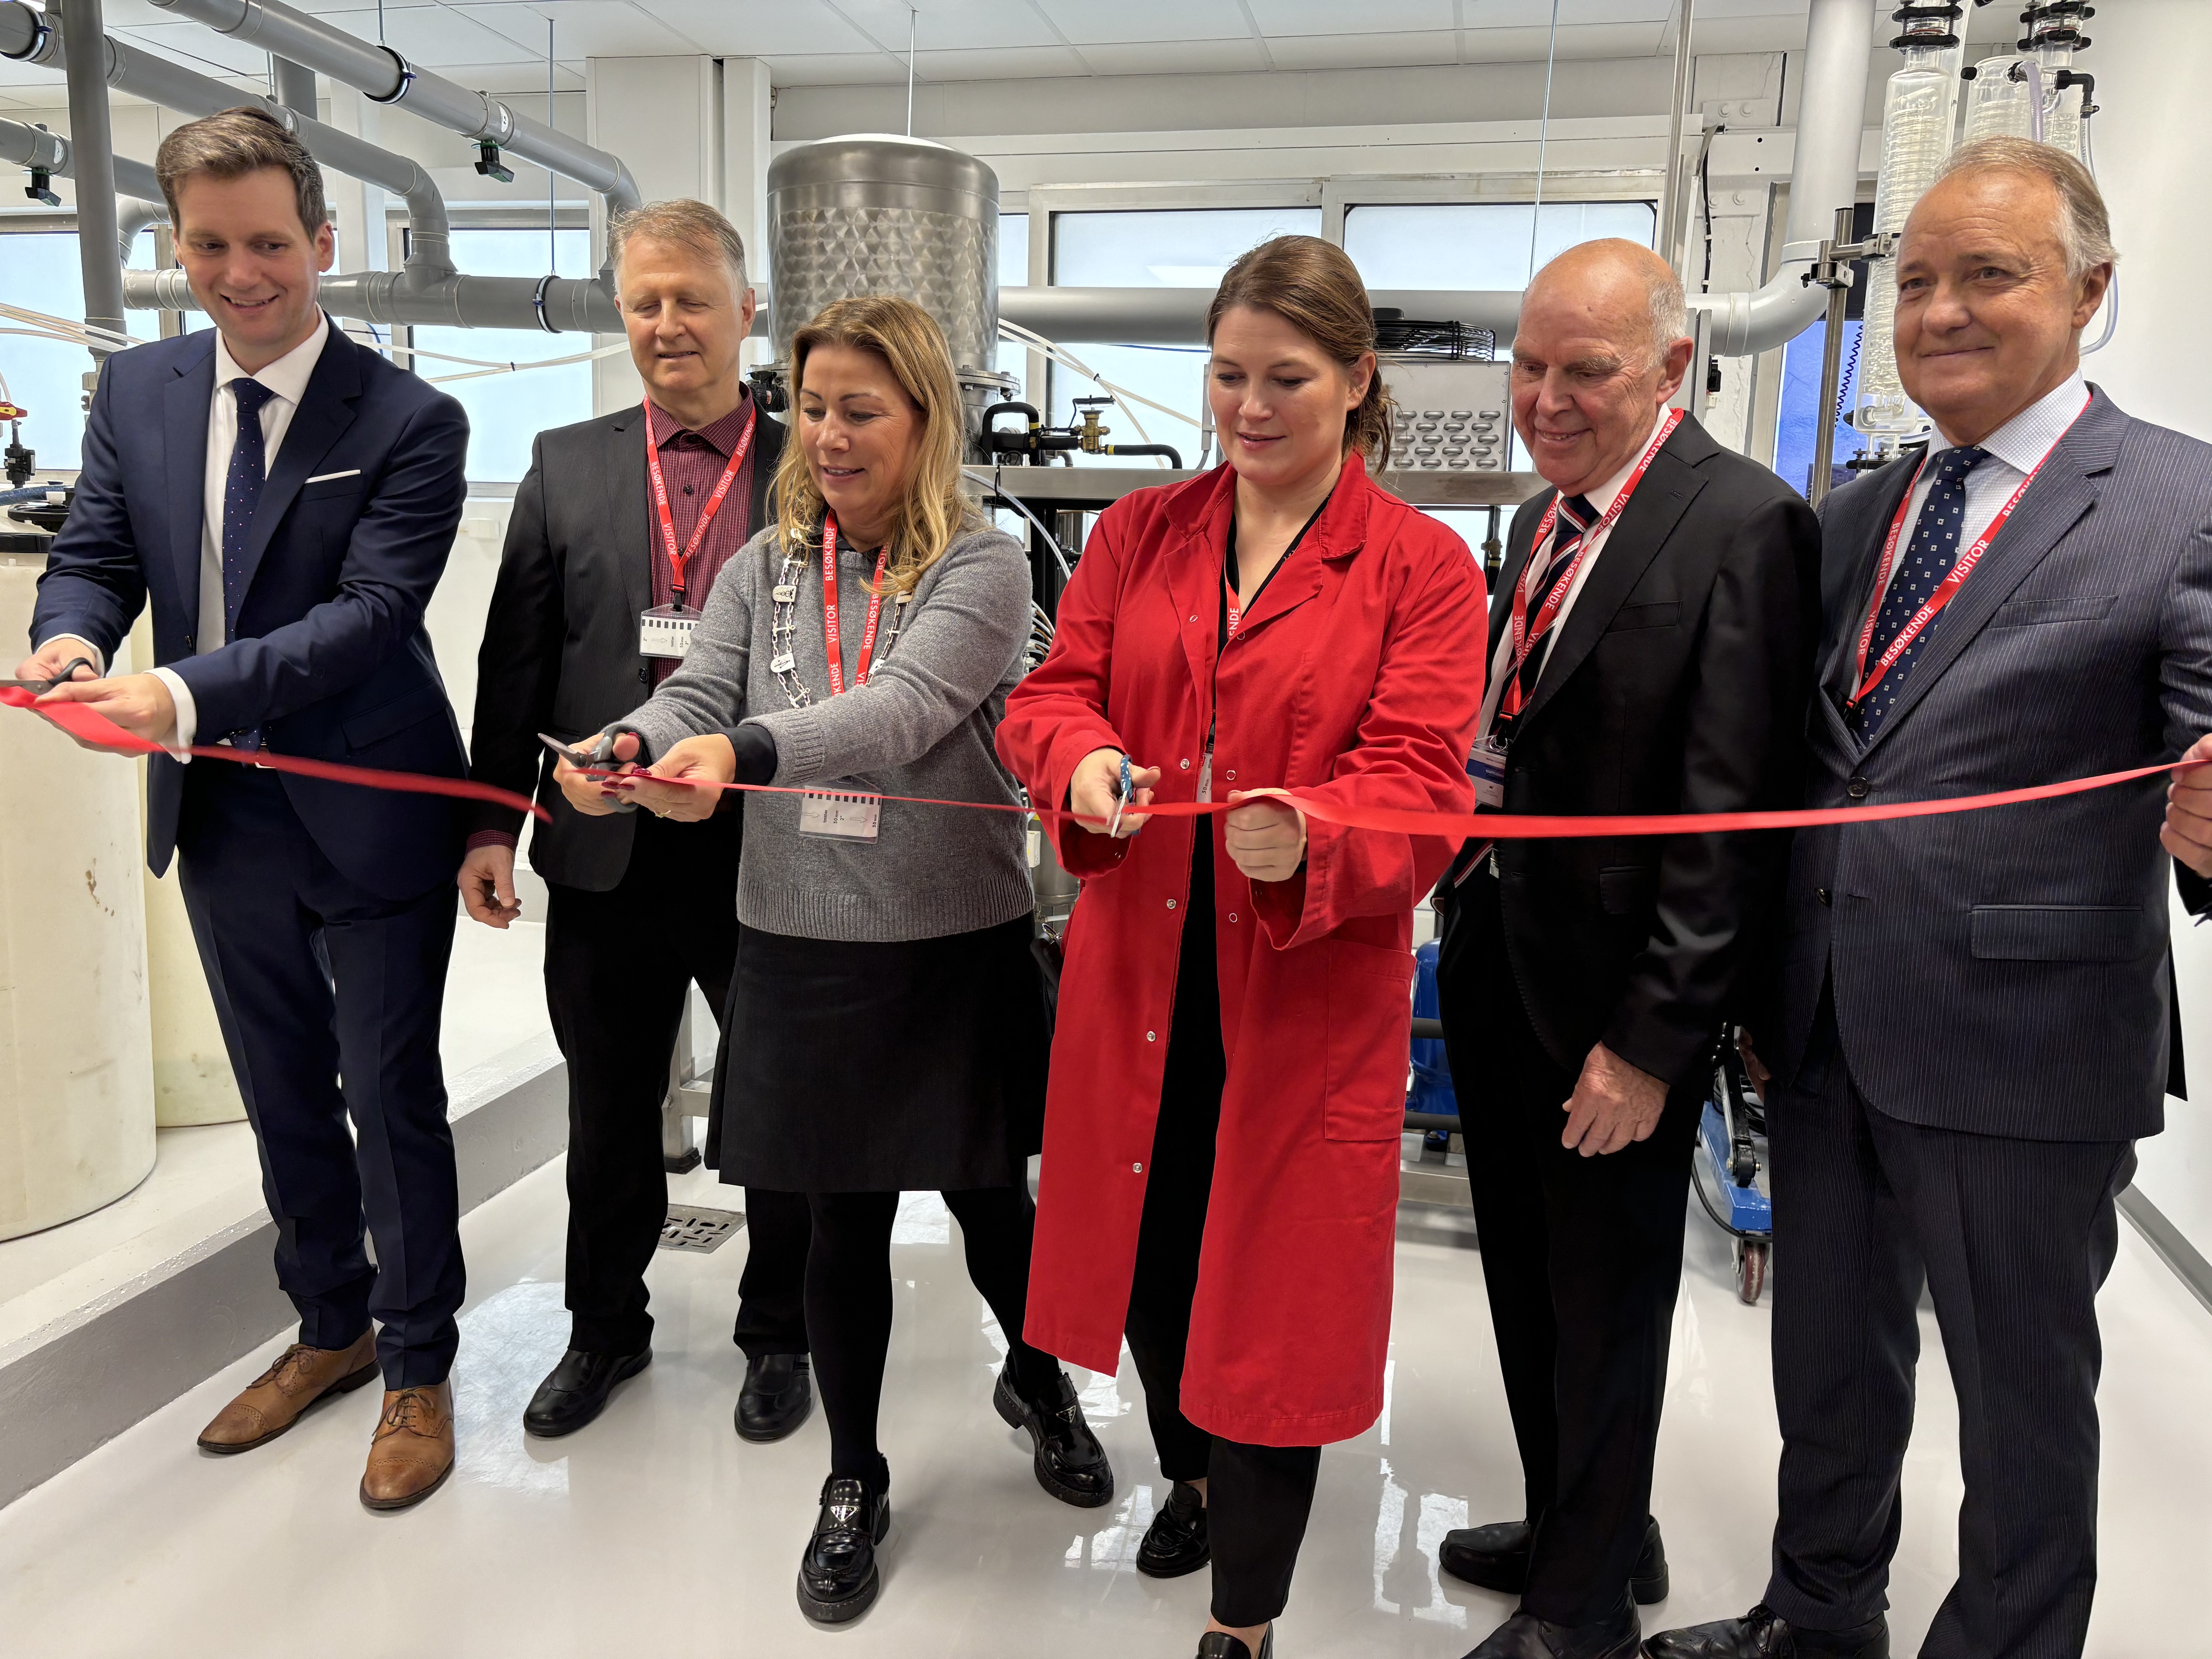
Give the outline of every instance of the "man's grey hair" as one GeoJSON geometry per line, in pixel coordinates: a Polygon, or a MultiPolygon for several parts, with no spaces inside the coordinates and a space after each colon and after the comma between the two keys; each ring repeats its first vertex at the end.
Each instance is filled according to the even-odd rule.
{"type": "Polygon", "coordinates": [[[1672,270],[1662,273],[1654,270],[1646,286],[1651,333],[1652,362],[1662,361],[1675,342],[1692,337],[1683,285],[1672,270]]]}
{"type": "Polygon", "coordinates": [[[610,263],[618,266],[625,247],[634,238],[683,245],[703,258],[721,258],[729,270],[734,295],[741,299],[749,283],[744,246],[738,229],[721,212],[707,204],[694,199],[677,198],[649,204],[617,215],[608,228],[607,252],[610,263]]]}
{"type": "Polygon", "coordinates": [[[1965,173],[2008,172],[2041,179],[2053,186],[2060,208],[2056,230],[2065,258],[2068,278],[2076,280],[2095,267],[2117,261],[2118,254],[2112,240],[2109,211],[2092,173],[2076,157],[2051,145],[2017,137],[1992,137],[1960,146],[1949,155],[1938,174],[1938,182],[1965,173]]]}

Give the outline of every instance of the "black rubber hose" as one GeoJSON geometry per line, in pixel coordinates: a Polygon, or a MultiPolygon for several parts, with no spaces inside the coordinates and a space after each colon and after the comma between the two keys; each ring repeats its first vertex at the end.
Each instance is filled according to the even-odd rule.
{"type": "Polygon", "coordinates": [[[1103,445],[1101,453],[1116,456],[1165,456],[1176,470],[1183,470],[1183,464],[1178,451],[1171,446],[1162,444],[1139,444],[1136,445],[1103,445]]]}

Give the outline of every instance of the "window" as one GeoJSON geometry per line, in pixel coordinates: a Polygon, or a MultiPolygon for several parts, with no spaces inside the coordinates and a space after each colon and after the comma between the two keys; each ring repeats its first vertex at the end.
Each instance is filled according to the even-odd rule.
{"type": "MultiPolygon", "coordinates": [[[[41,469],[79,467],[83,429],[82,378],[94,366],[90,355],[80,346],[18,335],[0,336],[0,369],[12,401],[31,412],[21,424],[22,441],[35,451],[41,469]]],[[[74,230],[0,232],[0,293],[13,305],[73,321],[82,320],[84,307],[79,244],[74,230]]],[[[143,311],[126,312],[125,328],[135,338],[151,339],[159,337],[157,313],[143,311]]],[[[152,268],[153,234],[146,231],[138,237],[130,264],[137,270],[152,268]]]]}
{"type": "MultiPolygon", "coordinates": [[[[1809,495],[1813,458],[1817,453],[1820,395],[1826,331],[1825,318],[1786,343],[1776,433],[1774,471],[1786,483],[1809,495]]],[[[1837,416],[1853,408],[1863,322],[1848,319],[1844,325],[1843,356],[1837,410],[1829,410],[1834,481],[1841,483],[1851,476],[1841,471],[1842,464],[1867,447],[1850,425],[1843,424],[1837,416]]]]}
{"type": "Polygon", "coordinates": [[[1534,204],[1527,203],[1379,204],[1349,207],[1345,216],[1344,246],[1370,289],[1521,290],[1536,268],[1571,246],[1593,240],[1619,236],[1649,246],[1656,227],[1656,209],[1649,201],[1545,203],[1536,224],[1534,204]]]}
{"type": "MultiPolygon", "coordinates": [[[[1318,234],[1322,217],[1317,207],[1060,213],[1053,217],[1053,280],[1056,285],[1214,289],[1235,258],[1262,242],[1285,234],[1318,234]]],[[[1174,445],[1188,465],[1196,459],[1205,354],[1202,347],[1158,347],[1062,342],[1066,350],[1108,379],[1154,401],[1190,412],[1186,422],[1137,405],[1138,432],[1121,409],[1108,410],[1103,416],[1115,443],[1152,441],[1174,445]]],[[[1074,418],[1073,398],[1105,394],[1079,374],[1054,364],[1050,374],[1050,423],[1066,425],[1074,418]]],[[[1076,464],[1130,465],[1109,458],[1077,454],[1076,464]]]]}
{"type": "MultiPolygon", "coordinates": [[[[540,431],[592,416],[592,366],[588,362],[447,380],[445,376],[476,374],[471,365],[425,357],[402,360],[463,403],[471,425],[466,477],[472,483],[519,483],[528,469],[532,441],[540,431]]],[[[451,236],[455,266],[471,276],[536,277],[547,274],[550,242],[556,275],[571,277],[591,276],[589,232],[586,229],[455,228],[451,236]]],[[[578,333],[424,326],[412,329],[410,343],[419,350],[470,359],[522,363],[573,356],[592,349],[592,337],[578,333]]],[[[349,325],[358,338],[368,325],[349,325]]]]}

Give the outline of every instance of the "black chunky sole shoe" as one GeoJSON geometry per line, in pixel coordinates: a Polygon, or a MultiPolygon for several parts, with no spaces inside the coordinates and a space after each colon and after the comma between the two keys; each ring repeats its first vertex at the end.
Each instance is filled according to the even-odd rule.
{"type": "Polygon", "coordinates": [[[817,1624],[839,1625],[858,1619],[872,1607],[881,1589],[881,1576],[875,1553],[887,1535],[891,1514],[887,1492],[873,1492],[861,1480],[832,1476],[823,1484],[820,1510],[796,1578],[797,1600],[806,1618],[817,1624]]]}
{"type": "Polygon", "coordinates": [[[1064,1372],[1056,1373],[1054,1399],[1041,1405],[1024,1401],[1015,1390],[1009,1369],[1003,1368],[992,1398],[996,1413],[1011,1426],[1027,1431],[1034,1448],[1033,1467],[1038,1484],[1051,1496],[1075,1507],[1100,1507],[1110,1503],[1115,1492],[1111,1464],[1085,1418],[1072,1383],[1064,1372]]]}

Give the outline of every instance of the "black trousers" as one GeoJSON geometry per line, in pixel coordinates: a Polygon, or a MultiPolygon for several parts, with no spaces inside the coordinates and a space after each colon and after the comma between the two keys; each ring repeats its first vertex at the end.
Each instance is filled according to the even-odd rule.
{"type": "MultiPolygon", "coordinates": [[[[878,1440],[879,1408],[893,1314],[890,1246],[901,1194],[893,1191],[808,1194],[813,1237],[805,1270],[805,1311],[816,1377],[831,1439],[831,1474],[866,1480],[879,1492],[888,1486],[888,1469],[878,1440]]],[[[967,1272],[1011,1343],[1008,1363],[1014,1387],[1027,1400],[1044,1399],[1059,1371],[1056,1359],[1020,1340],[1026,1306],[1035,1209],[1026,1185],[945,1192],[941,1196],[961,1228],[967,1272]]]]}
{"type": "Polygon", "coordinates": [[[1526,1515],[1536,1525],[1522,1607],[1540,1618],[1571,1626],[1601,1620],[1621,1604],[1646,1526],[1674,1310],[1678,1297],[1693,1139],[1704,1091],[1685,1087],[1671,1096],[1653,1135],[1613,1153],[1587,1158],[1562,1146],[1565,1111],[1579,1075],[1554,1061],[1536,1037],[1506,957],[1497,880],[1480,869],[1456,890],[1440,954],[1438,989],[1448,1054],[1468,1149],[1470,1187],[1492,1316],[1524,1480],[1526,1515]]]}
{"type": "MultiPolygon", "coordinates": [[[[550,884],[544,970],[554,1036],[568,1063],[569,1131],[566,1303],[572,1314],[572,1346],[628,1355],[648,1346],[653,1328],[645,1280],[666,1216],[667,1194],[659,1126],[669,1062],[690,985],[696,981],[720,1020],[736,953],[735,888],[742,817],[732,811],[690,825],[640,814],[630,860],[620,884],[603,894],[550,884]]],[[[750,1358],[808,1351],[801,1296],[810,1224],[802,1196],[755,1188],[745,1192],[748,1249],[734,1339],[750,1358]]]]}
{"type": "Polygon", "coordinates": [[[265,1197],[277,1231],[276,1278],[301,1314],[300,1340],[323,1349],[349,1346],[376,1320],[381,1369],[388,1389],[431,1385],[447,1377],[459,1342],[456,1313],[465,1293],[454,1154],[439,1054],[442,999],[457,912],[448,884],[414,898],[392,902],[367,891],[331,865],[291,807],[278,774],[213,761],[187,769],[179,836],[180,888],[230,1059],[256,1138],[265,1197]],[[364,1219],[377,1256],[372,1266],[364,1246],[364,1219]]]}
{"type": "Polygon", "coordinates": [[[1859,1093],[1825,997],[1804,1066],[1769,1106],[1778,1282],[1772,1334],[1775,1387],[1784,1445],[1769,1605],[1801,1629],[1847,1628],[1880,1613],[1901,1524],[1899,1480],[1912,1424],[1919,1340],[1917,1302],[1924,1272],[1958,1399],[1964,1496],[1959,1522],[1960,1572],[1920,1650],[1923,1659],[2079,1659],[2094,1596],[2100,1429],[2095,1398],[2102,1353],[2094,1302],[2118,1252],[2116,1197],[2135,1172],[2132,1142],[2040,1142],[1925,1127],[1887,1116],[1859,1093]]]}
{"type": "Polygon", "coordinates": [[[1134,1265],[1125,1334],[1145,1391],[1148,1420],[1164,1476],[1172,1481],[1206,1480],[1214,1619],[1238,1629],[1267,1623],[1284,1612],[1317,1482],[1320,1448],[1260,1446],[1218,1438],[1191,1422],[1180,1409],[1180,1389],[1216,1157],[1221,1096],[1225,1080],[1212,929],[1211,832],[1199,834],[1163,1089],[1134,1265]]]}

